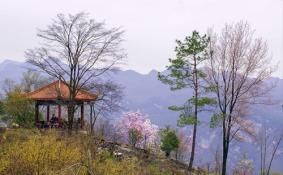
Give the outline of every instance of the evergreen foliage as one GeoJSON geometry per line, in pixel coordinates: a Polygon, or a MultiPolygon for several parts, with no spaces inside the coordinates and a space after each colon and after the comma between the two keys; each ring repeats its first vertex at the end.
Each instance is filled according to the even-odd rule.
{"type": "Polygon", "coordinates": [[[161,132],[161,150],[165,152],[166,157],[169,157],[171,152],[174,150],[178,149],[180,144],[180,141],[175,131],[171,129],[168,127],[162,131],[161,132]]]}

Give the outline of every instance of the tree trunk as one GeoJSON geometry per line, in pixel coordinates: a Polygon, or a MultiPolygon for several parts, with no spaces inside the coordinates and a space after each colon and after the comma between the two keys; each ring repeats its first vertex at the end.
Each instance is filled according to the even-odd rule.
{"type": "Polygon", "coordinates": [[[71,133],[73,128],[73,121],[74,117],[75,107],[73,104],[69,104],[67,108],[68,108],[68,129],[69,133],[71,133]]]}
{"type": "Polygon", "coordinates": [[[193,134],[192,147],[190,160],[188,169],[190,170],[188,171],[192,171],[193,167],[194,156],[195,154],[196,137],[197,130],[198,112],[198,77],[197,66],[196,68],[197,64],[196,56],[194,56],[194,86],[194,94],[195,98],[194,105],[194,115],[195,121],[193,129],[193,134]]]}
{"type": "Polygon", "coordinates": [[[197,124],[194,124],[193,132],[193,136],[192,147],[190,160],[189,165],[189,171],[192,171],[193,164],[195,151],[196,136],[197,128],[197,124]]]}
{"type": "Polygon", "coordinates": [[[228,151],[227,147],[224,147],[223,150],[223,156],[222,171],[222,175],[226,175],[227,163],[228,151]]]}
{"type": "MultiPolygon", "coordinates": [[[[222,175],[226,175],[227,165],[227,160],[229,151],[230,137],[230,130],[229,127],[227,133],[225,132],[223,135],[223,155],[222,170],[222,175]]],[[[226,130],[226,126],[225,129],[226,130]]]]}

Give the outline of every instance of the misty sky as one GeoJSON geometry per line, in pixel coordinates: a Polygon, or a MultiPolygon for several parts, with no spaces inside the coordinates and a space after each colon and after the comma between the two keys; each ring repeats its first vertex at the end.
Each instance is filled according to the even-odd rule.
{"type": "Polygon", "coordinates": [[[275,75],[283,78],[283,0],[0,0],[0,61],[7,59],[11,59],[20,61],[24,61],[24,50],[37,46],[36,29],[42,28],[51,23],[51,19],[55,17],[57,13],[76,13],[84,11],[89,13],[91,17],[99,21],[105,21],[108,27],[113,27],[122,26],[125,31],[124,42],[123,46],[126,50],[128,54],[125,69],[132,69],[142,73],[147,73],[152,69],[163,70],[168,62],[168,58],[174,56],[175,39],[183,39],[186,35],[190,35],[193,30],[197,30],[202,33],[206,31],[208,27],[212,27],[218,32],[226,23],[230,23],[242,20],[249,22],[256,31],[256,35],[261,36],[268,41],[270,54],[273,58],[273,64],[279,63],[279,68],[275,75]]]}

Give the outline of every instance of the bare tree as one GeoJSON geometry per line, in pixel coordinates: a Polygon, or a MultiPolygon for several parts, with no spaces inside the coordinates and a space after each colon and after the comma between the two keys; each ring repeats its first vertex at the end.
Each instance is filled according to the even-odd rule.
{"type": "Polygon", "coordinates": [[[7,78],[3,81],[2,86],[2,88],[4,92],[4,96],[5,96],[14,90],[15,86],[16,86],[16,82],[14,80],[7,78]]]}
{"type": "Polygon", "coordinates": [[[97,118],[96,124],[94,127],[94,131],[92,135],[93,136],[99,139],[100,139],[104,140],[108,142],[121,143],[123,139],[121,135],[119,134],[119,130],[115,127],[114,123],[108,118],[97,118]]]}
{"type": "Polygon", "coordinates": [[[220,175],[221,173],[221,154],[218,147],[217,146],[214,156],[214,172],[216,175],[220,175]]]}
{"type": "Polygon", "coordinates": [[[215,34],[211,34],[210,50],[209,54],[210,60],[208,71],[208,81],[216,95],[218,103],[218,114],[213,117],[213,121],[220,122],[222,128],[223,138],[222,142],[223,146],[222,163],[222,175],[226,174],[227,159],[229,151],[229,146],[232,135],[232,129],[235,122],[233,122],[238,115],[239,110],[244,106],[248,108],[250,104],[266,103],[267,94],[270,90],[270,87],[264,86],[264,81],[271,75],[272,71],[268,64],[270,60],[267,56],[267,51],[268,51],[266,42],[259,38],[255,38],[253,35],[254,33],[248,24],[243,22],[240,22],[235,24],[225,26],[220,36],[215,34]]]}
{"type": "Polygon", "coordinates": [[[41,75],[38,73],[31,70],[27,70],[27,71],[23,73],[20,86],[21,86],[23,92],[27,93],[39,88],[49,83],[50,81],[50,79],[41,75]]]}
{"type": "Polygon", "coordinates": [[[16,90],[22,93],[27,93],[39,88],[49,83],[50,81],[51,80],[43,76],[38,73],[34,72],[30,70],[25,71],[27,72],[23,72],[20,82],[17,82],[11,79],[7,78],[4,81],[2,85],[3,90],[5,94],[3,95],[6,96],[11,92],[16,90]]]}
{"type": "Polygon", "coordinates": [[[80,14],[66,16],[62,14],[57,15],[57,18],[53,20],[53,23],[43,30],[39,30],[37,35],[41,40],[40,47],[26,51],[26,57],[28,62],[38,67],[39,69],[53,77],[59,79],[68,85],[70,93],[67,106],[68,110],[68,129],[72,130],[75,106],[74,100],[77,93],[86,86],[89,82],[103,74],[115,68],[115,67],[125,56],[124,50],[120,46],[122,41],[121,37],[123,33],[120,28],[116,28],[106,29],[104,22],[97,22],[92,19],[89,19],[88,15],[84,13],[78,13],[80,14]]]}
{"type": "Polygon", "coordinates": [[[99,117],[105,117],[103,118],[109,117],[109,115],[122,109],[121,102],[123,95],[123,91],[122,87],[115,83],[110,81],[106,81],[108,82],[96,82],[89,84],[88,89],[94,92],[98,92],[98,97],[90,106],[90,131],[92,134],[94,130],[94,126],[96,122],[99,117]]]}
{"type": "Polygon", "coordinates": [[[277,131],[273,130],[270,128],[267,129],[265,126],[263,126],[258,136],[258,143],[260,146],[260,174],[263,175],[269,175],[270,173],[271,168],[272,164],[278,153],[279,148],[281,143],[283,139],[283,133],[282,133],[278,135],[274,135],[274,133],[278,133],[277,131]]]}

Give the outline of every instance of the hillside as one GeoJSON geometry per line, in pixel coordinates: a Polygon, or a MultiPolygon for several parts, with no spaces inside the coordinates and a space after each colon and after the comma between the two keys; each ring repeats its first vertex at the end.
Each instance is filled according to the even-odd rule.
{"type": "MultiPolygon", "coordinates": [[[[55,130],[16,129],[15,129],[0,130],[0,156],[0,174],[19,174],[23,175],[34,174],[53,174],[68,175],[72,174],[76,175],[91,174],[131,175],[182,175],[186,174],[187,166],[184,164],[175,160],[166,158],[157,152],[129,147],[131,146],[106,141],[92,135],[88,135],[84,132],[74,133],[70,136],[65,131],[55,130]]],[[[201,175],[206,173],[200,170],[194,170],[193,175],[197,174],[201,175]]]]}

